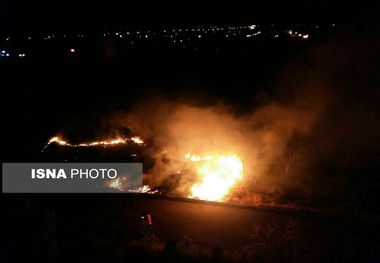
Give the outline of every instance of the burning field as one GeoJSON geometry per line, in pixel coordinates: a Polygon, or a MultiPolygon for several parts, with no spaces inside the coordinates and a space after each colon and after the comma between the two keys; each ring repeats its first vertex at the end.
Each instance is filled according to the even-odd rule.
{"type": "Polygon", "coordinates": [[[157,193],[213,201],[238,203],[248,205],[282,205],[272,193],[282,187],[280,177],[292,182],[306,164],[299,161],[300,153],[305,154],[305,150],[295,144],[308,136],[323,110],[324,102],[310,108],[308,103],[303,100],[288,106],[271,103],[248,113],[236,114],[230,109],[223,105],[202,106],[161,99],[138,104],[132,112],[116,114],[109,122],[120,130],[128,131],[128,135],[120,133],[116,137],[102,140],[73,143],[56,136],[49,139],[42,151],[47,151],[51,145],[75,150],[90,149],[134,149],[124,161],[139,161],[150,160],[150,165],[144,164],[144,184],[157,193]]]}
{"type": "MultiPolygon", "coordinates": [[[[184,154],[183,159],[187,167],[192,170],[197,182],[190,187],[188,197],[211,201],[223,201],[235,184],[242,179],[244,171],[243,167],[243,163],[239,156],[235,155],[221,155],[217,154],[209,155],[194,155],[189,152],[184,154]]],[[[73,148],[80,147],[108,147],[132,144],[142,147],[146,146],[144,142],[140,137],[136,136],[130,138],[122,137],[110,140],[96,141],[85,143],[73,144],[66,141],[57,136],[50,139],[43,149],[42,152],[51,144],[56,144],[60,146],[73,148]]],[[[109,183],[108,187],[124,190],[124,183],[119,178],[109,183]]],[[[136,190],[136,192],[153,193],[157,193],[158,191],[151,190],[150,186],[146,185],[136,190]]],[[[177,170],[178,177],[182,174],[181,170],[177,170]]],[[[184,164],[176,168],[180,169],[184,164]]],[[[137,154],[130,154],[133,156],[137,156],[137,154]]]]}
{"type": "Polygon", "coordinates": [[[170,55],[156,51],[148,53],[144,47],[132,49],[124,59],[110,58],[94,61],[76,55],[64,62],[64,70],[60,71],[62,61],[46,61],[36,66],[26,58],[23,64],[10,66],[1,72],[13,72],[6,80],[6,101],[2,103],[5,121],[2,147],[6,163],[142,163],[143,180],[139,169],[136,188],[130,189],[127,177],[109,178],[101,182],[106,189],[120,194],[99,193],[5,194],[5,219],[1,221],[4,229],[4,243],[15,256],[22,254],[23,262],[31,258],[44,262],[90,261],[95,262],[130,262],[134,256],[138,262],[193,262],[228,262],[375,262],[379,257],[379,158],[380,154],[379,93],[380,74],[379,41],[347,36],[317,41],[313,34],[293,46],[279,38],[267,43],[263,33],[256,45],[237,45],[225,50],[187,51],[183,54],[177,49],[170,55]],[[41,255],[48,257],[47,261],[39,260],[41,255]]]}
{"type": "MultiPolygon", "coordinates": [[[[376,193],[377,179],[379,127],[378,122],[378,66],[374,60],[369,60],[367,54],[377,49],[378,43],[342,37],[309,48],[279,69],[273,70],[270,81],[266,79],[260,82],[255,79],[261,77],[259,69],[270,58],[263,56],[254,69],[239,64],[235,71],[226,63],[238,61],[231,58],[220,65],[216,61],[199,68],[188,66],[189,75],[202,76],[207,73],[207,79],[193,85],[191,81],[181,79],[183,69],[176,71],[176,67],[151,75],[155,80],[177,78],[181,80],[173,84],[169,81],[162,83],[172,85],[168,90],[150,87],[156,83],[148,83],[141,94],[132,87],[140,85],[141,79],[136,78],[126,91],[124,97],[116,95],[112,97],[100,109],[89,106],[88,111],[95,112],[92,120],[84,121],[81,116],[74,121],[67,117],[76,115],[83,107],[81,103],[71,114],[61,113],[60,118],[54,119],[56,126],[46,128],[43,139],[46,144],[37,146],[46,160],[57,153],[60,161],[93,161],[142,162],[144,169],[143,185],[151,191],[165,195],[248,205],[299,207],[326,210],[377,209],[373,204],[376,193]],[[341,42],[351,44],[342,47],[341,42]]],[[[120,68],[120,79],[124,80],[125,70],[120,68]]],[[[115,182],[112,186],[117,186],[122,182],[115,182]]],[[[40,122],[47,124],[42,116],[40,122]]],[[[95,102],[89,99],[89,105],[95,102]]],[[[156,67],[150,71],[156,72],[156,67]]]]}

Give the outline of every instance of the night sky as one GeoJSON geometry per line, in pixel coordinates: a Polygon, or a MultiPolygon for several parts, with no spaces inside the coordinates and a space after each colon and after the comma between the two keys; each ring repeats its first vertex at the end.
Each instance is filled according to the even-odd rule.
{"type": "Polygon", "coordinates": [[[353,1],[347,1],[335,3],[328,1],[231,1],[225,2],[221,1],[178,1],[174,3],[159,1],[122,1],[118,0],[102,1],[84,1],[68,0],[64,1],[32,0],[0,0],[0,30],[4,32],[10,31],[39,30],[93,29],[107,25],[120,25],[144,27],[156,27],[172,25],[242,23],[311,23],[370,22],[379,21],[378,16],[380,9],[380,2],[375,0],[353,1]]]}

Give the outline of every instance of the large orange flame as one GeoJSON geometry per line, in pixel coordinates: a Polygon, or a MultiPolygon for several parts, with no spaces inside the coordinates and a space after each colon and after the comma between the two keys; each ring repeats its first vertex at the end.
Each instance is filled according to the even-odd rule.
{"type": "Polygon", "coordinates": [[[194,162],[196,169],[197,176],[199,177],[200,182],[195,184],[191,188],[191,193],[190,197],[195,198],[212,201],[222,201],[227,195],[234,184],[243,177],[243,169],[244,171],[243,163],[239,156],[235,155],[207,155],[201,156],[189,153],[185,154],[185,159],[194,162]]]}

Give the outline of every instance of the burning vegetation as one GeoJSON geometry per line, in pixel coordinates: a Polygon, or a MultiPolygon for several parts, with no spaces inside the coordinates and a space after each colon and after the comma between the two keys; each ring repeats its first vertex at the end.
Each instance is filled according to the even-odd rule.
{"type": "Polygon", "coordinates": [[[128,107],[128,111],[115,113],[104,121],[111,129],[130,129],[135,136],[117,136],[110,139],[75,144],[58,137],[51,138],[45,148],[54,144],[60,147],[82,149],[101,149],[115,147],[135,147],[131,153],[132,161],[145,161],[144,157],[150,158],[149,165],[144,165],[144,184],[164,194],[215,201],[262,205],[315,207],[323,209],[327,206],[335,207],[343,204],[350,206],[348,199],[355,203],[352,193],[358,191],[363,193],[370,188],[353,189],[363,182],[353,175],[359,170],[368,182],[377,182],[374,167],[378,150],[375,142],[379,140],[378,111],[375,101],[368,98],[378,98],[377,90],[366,84],[366,73],[377,79],[376,70],[368,71],[373,67],[367,64],[360,52],[366,48],[359,43],[342,49],[338,40],[314,49],[308,54],[293,61],[279,74],[275,89],[269,92],[258,91],[249,105],[236,105],[223,98],[210,96],[200,93],[199,99],[186,93],[172,97],[155,94],[146,96],[128,107]],[[357,67],[352,69],[346,61],[357,61],[357,67]],[[343,72],[355,81],[340,78],[343,72]],[[335,200],[327,205],[322,200],[335,200]],[[334,64],[329,60],[335,56],[334,64]],[[135,148],[142,149],[139,153],[135,148]]]}
{"type": "Polygon", "coordinates": [[[50,144],[55,143],[62,146],[75,147],[89,147],[106,146],[110,146],[115,145],[132,143],[139,144],[144,144],[144,142],[140,137],[136,136],[129,138],[117,138],[109,140],[96,141],[84,143],[74,144],[68,142],[62,139],[58,136],[53,136],[48,142],[45,146],[44,149],[50,145],[50,144]]]}
{"type": "MultiPolygon", "coordinates": [[[[216,154],[212,155],[195,155],[187,152],[184,156],[184,160],[189,163],[195,173],[197,183],[192,186],[191,185],[189,197],[212,201],[223,201],[225,197],[236,182],[243,178],[243,164],[241,159],[236,155],[220,155],[216,154]]],[[[142,138],[138,136],[134,136],[129,138],[121,137],[109,140],[96,141],[84,143],[72,144],[62,139],[58,136],[53,136],[48,142],[42,150],[46,149],[50,144],[54,143],[60,146],[73,147],[97,147],[101,146],[106,147],[110,147],[122,144],[134,144],[144,146],[145,144],[142,138]]],[[[108,187],[117,189],[121,191],[125,190],[127,186],[127,182],[125,182],[125,178],[118,178],[111,181],[107,184],[108,187]]],[[[138,189],[134,192],[156,193],[159,191],[152,191],[148,185],[144,185],[141,189],[138,189]]]]}
{"type": "Polygon", "coordinates": [[[185,155],[185,159],[194,162],[196,172],[200,182],[195,184],[191,188],[191,193],[190,197],[213,201],[222,201],[234,184],[243,177],[243,164],[240,158],[235,155],[224,156],[224,155],[219,156],[215,155],[198,156],[187,153],[185,155]]]}
{"type": "MultiPolygon", "coordinates": [[[[270,182],[273,163],[282,157],[288,142],[297,133],[307,133],[314,122],[315,117],[313,113],[306,112],[301,108],[292,108],[282,107],[274,104],[258,110],[254,114],[236,115],[223,106],[213,107],[202,107],[173,102],[161,101],[150,104],[156,110],[149,112],[150,105],[142,105],[131,114],[116,118],[116,126],[121,127],[125,124],[139,136],[120,136],[113,139],[74,144],[66,141],[57,136],[50,139],[45,148],[54,143],[59,146],[77,148],[110,147],[121,145],[127,147],[134,145],[144,149],[148,148],[155,149],[141,154],[149,154],[154,161],[152,166],[144,170],[144,183],[152,189],[165,194],[194,198],[211,201],[253,203],[246,196],[252,196],[263,185],[261,181],[270,182]],[[295,119],[303,119],[301,124],[295,119]],[[143,138],[149,138],[147,144],[143,138]],[[136,121],[145,118],[144,122],[136,121]]],[[[120,182],[115,182],[109,187],[121,187],[120,182]]]]}

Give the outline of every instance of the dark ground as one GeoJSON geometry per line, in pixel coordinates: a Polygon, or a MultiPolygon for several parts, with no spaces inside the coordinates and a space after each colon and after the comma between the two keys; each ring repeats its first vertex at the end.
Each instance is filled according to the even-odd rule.
{"type": "Polygon", "coordinates": [[[47,200],[45,195],[23,196],[9,195],[3,199],[6,203],[2,218],[1,255],[4,262],[24,262],[30,260],[42,262],[65,262],[69,261],[94,262],[181,262],[185,260],[189,262],[214,262],[220,260],[227,262],[376,262],[379,258],[379,221],[375,218],[339,214],[326,214],[276,209],[242,207],[191,200],[171,198],[139,194],[117,195],[56,195],[47,200]],[[145,213],[152,214],[153,228],[148,230],[141,217],[145,213]]]}

